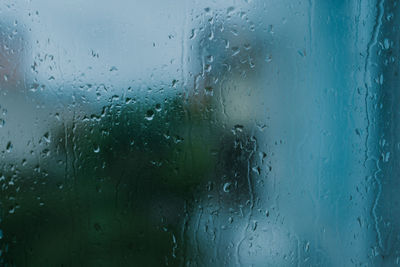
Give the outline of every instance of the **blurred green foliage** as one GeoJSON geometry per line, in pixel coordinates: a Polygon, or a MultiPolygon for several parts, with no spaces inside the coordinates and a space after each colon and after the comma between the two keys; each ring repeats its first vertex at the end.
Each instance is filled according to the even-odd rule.
{"type": "Polygon", "coordinates": [[[39,165],[30,172],[11,171],[3,174],[1,201],[1,225],[4,235],[1,241],[1,264],[5,266],[174,266],[182,264],[184,217],[188,215],[188,205],[193,199],[193,191],[209,179],[216,163],[215,153],[217,149],[221,130],[211,123],[208,113],[191,108],[180,97],[153,105],[138,103],[110,103],[98,114],[76,116],[72,122],[65,122],[65,126],[52,130],[52,145],[48,153],[50,157],[61,158],[58,162],[64,171],[45,172],[39,165]],[[11,180],[18,188],[8,185],[11,180]]]}

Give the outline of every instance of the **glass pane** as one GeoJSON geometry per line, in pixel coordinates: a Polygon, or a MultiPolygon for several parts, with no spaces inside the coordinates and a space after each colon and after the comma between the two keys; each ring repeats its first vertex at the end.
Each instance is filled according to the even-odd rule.
{"type": "Polygon", "coordinates": [[[0,266],[392,266],[400,264],[400,212],[399,199],[400,116],[397,103],[400,97],[399,64],[399,4],[395,1],[298,1],[280,0],[174,1],[170,0],[128,1],[21,1],[2,0],[0,7],[0,266]]]}

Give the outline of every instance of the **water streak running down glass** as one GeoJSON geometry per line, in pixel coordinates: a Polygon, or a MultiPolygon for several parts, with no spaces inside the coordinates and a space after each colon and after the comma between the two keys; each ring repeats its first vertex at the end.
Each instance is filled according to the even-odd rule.
{"type": "Polygon", "coordinates": [[[186,1],[159,0],[139,1],[99,1],[1,0],[0,5],[0,266],[400,266],[400,64],[400,2],[393,0],[316,1],[266,0],[186,1]]]}

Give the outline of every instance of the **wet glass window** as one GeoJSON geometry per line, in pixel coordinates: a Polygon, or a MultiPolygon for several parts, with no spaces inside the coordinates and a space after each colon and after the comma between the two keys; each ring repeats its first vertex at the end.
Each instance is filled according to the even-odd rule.
{"type": "Polygon", "coordinates": [[[1,0],[0,5],[0,266],[340,266],[400,266],[400,38],[400,2],[394,0],[344,1],[238,0],[214,1],[153,0],[143,1],[101,1],[1,0]]]}

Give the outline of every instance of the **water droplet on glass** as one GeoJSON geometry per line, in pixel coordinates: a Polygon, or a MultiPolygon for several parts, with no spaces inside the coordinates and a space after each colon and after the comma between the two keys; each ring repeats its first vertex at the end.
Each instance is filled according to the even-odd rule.
{"type": "Polygon", "coordinates": [[[207,86],[206,88],[205,86],[205,94],[211,96],[213,96],[213,88],[211,86],[207,86]]]}
{"type": "Polygon", "coordinates": [[[153,120],[154,116],[154,112],[153,110],[149,110],[146,112],[145,119],[149,121],[153,120]]]}
{"type": "Polygon", "coordinates": [[[252,230],[255,231],[257,229],[258,223],[257,221],[253,221],[252,230]]]}
{"type": "Polygon", "coordinates": [[[43,136],[43,138],[46,143],[50,143],[50,136],[49,132],[46,132],[43,136]]]}
{"type": "Polygon", "coordinates": [[[235,7],[231,6],[232,7],[228,7],[227,10],[227,14],[230,15],[235,9],[235,7]]]}
{"type": "Polygon", "coordinates": [[[14,214],[15,212],[15,208],[14,207],[10,207],[9,212],[10,214],[14,214]]]}
{"type": "Polygon", "coordinates": [[[237,56],[235,55],[239,54],[240,50],[239,47],[235,46],[236,47],[232,47],[232,53],[233,51],[232,56],[237,56]]]}
{"type": "Polygon", "coordinates": [[[386,50],[390,48],[390,40],[387,38],[385,38],[384,41],[384,49],[386,49],[386,50]]]}
{"type": "Polygon", "coordinates": [[[7,152],[11,152],[11,151],[13,147],[12,143],[10,141],[7,143],[6,150],[7,152]]]}
{"type": "Polygon", "coordinates": [[[228,182],[226,183],[225,183],[223,187],[223,191],[227,193],[231,191],[232,187],[232,183],[228,182]]]}

